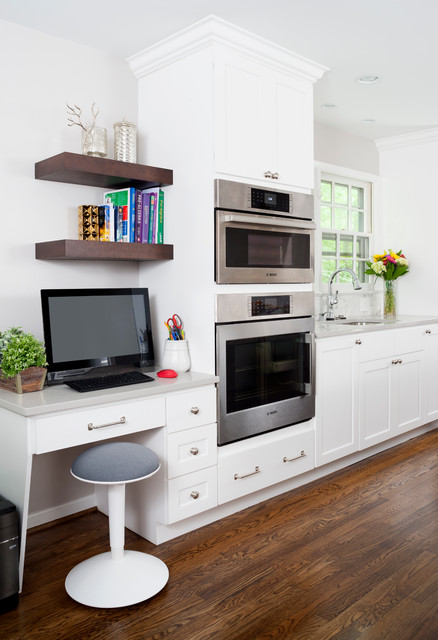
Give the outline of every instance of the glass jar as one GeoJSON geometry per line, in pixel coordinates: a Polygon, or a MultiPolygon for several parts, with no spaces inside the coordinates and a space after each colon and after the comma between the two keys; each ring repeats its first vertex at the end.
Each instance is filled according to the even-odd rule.
{"type": "Polygon", "coordinates": [[[107,157],[107,132],[106,128],[93,126],[92,129],[82,130],[82,154],[91,156],[102,157],[107,157]]]}
{"type": "Polygon", "coordinates": [[[135,163],[137,160],[137,152],[136,129],[135,124],[128,122],[125,118],[120,122],[118,122],[113,125],[114,129],[114,159],[120,161],[135,163]]]}

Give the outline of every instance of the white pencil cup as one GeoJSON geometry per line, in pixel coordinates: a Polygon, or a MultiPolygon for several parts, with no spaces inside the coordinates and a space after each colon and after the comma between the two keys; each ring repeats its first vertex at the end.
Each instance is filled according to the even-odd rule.
{"type": "Polygon", "coordinates": [[[187,340],[166,340],[165,343],[162,364],[163,369],[172,369],[177,372],[181,373],[189,370],[191,364],[187,340]]]}

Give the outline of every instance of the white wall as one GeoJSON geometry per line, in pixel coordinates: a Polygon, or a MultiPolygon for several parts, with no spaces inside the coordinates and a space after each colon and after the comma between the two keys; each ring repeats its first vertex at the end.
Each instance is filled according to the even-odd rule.
{"type": "Polygon", "coordinates": [[[438,172],[438,128],[418,134],[412,134],[379,141],[378,146],[380,154],[380,171],[382,179],[383,205],[383,230],[384,248],[391,248],[396,251],[402,248],[411,265],[410,272],[398,280],[398,311],[403,314],[438,315],[438,306],[436,272],[436,239],[438,235],[438,216],[436,210],[435,190],[438,172]]]}
{"type": "MultiPolygon", "coordinates": [[[[9,23],[0,20],[0,84],[3,93],[0,104],[1,128],[0,161],[1,208],[0,259],[0,331],[12,325],[18,325],[42,338],[42,327],[39,292],[41,288],[104,286],[138,286],[138,267],[136,263],[37,261],[34,257],[34,242],[77,237],[77,205],[101,201],[102,189],[34,180],[34,163],[63,151],[80,152],[81,133],[79,127],[68,127],[66,102],[78,104],[88,117],[93,101],[99,108],[98,124],[107,127],[109,136],[109,157],[113,157],[113,123],[124,117],[137,121],[137,82],[127,63],[99,51],[9,23]]],[[[35,456],[31,500],[31,515],[83,497],[89,490],[69,476],[70,453],[62,452],[58,455],[35,456]]],[[[30,522],[37,525],[38,517],[30,522]]]]}
{"type": "Polygon", "coordinates": [[[372,174],[379,175],[379,156],[374,142],[365,138],[352,135],[338,129],[332,128],[315,122],[314,129],[314,152],[316,161],[334,165],[372,174]]]}
{"type": "Polygon", "coordinates": [[[64,151],[80,153],[81,131],[79,127],[68,127],[66,102],[79,104],[87,118],[94,101],[100,110],[97,122],[109,130],[109,158],[113,155],[112,124],[124,117],[137,121],[137,82],[126,62],[88,47],[81,46],[0,20],[0,85],[3,91],[0,106],[1,123],[0,166],[1,199],[0,270],[0,331],[12,325],[17,325],[42,337],[42,327],[39,294],[41,288],[101,286],[136,286],[138,281],[138,266],[128,263],[37,261],[34,257],[34,242],[77,237],[77,205],[101,201],[102,189],[34,180],[34,163],[64,151]]]}

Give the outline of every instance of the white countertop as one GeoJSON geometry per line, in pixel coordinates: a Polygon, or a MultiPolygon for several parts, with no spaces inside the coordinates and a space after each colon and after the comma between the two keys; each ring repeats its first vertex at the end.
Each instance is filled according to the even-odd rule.
{"type": "Polygon", "coordinates": [[[9,391],[0,389],[0,407],[24,416],[31,416],[63,410],[68,410],[110,402],[117,402],[158,395],[166,393],[182,391],[199,386],[219,383],[219,378],[213,375],[205,374],[190,371],[186,373],[179,373],[177,377],[170,379],[158,378],[155,372],[147,372],[149,376],[153,377],[155,381],[103,390],[82,393],[78,392],[63,384],[46,387],[41,391],[19,394],[9,391]]]}
{"type": "Polygon", "coordinates": [[[346,320],[326,321],[317,321],[315,324],[315,335],[317,339],[329,337],[385,330],[393,329],[438,323],[438,317],[432,316],[423,316],[399,316],[394,320],[387,320],[379,317],[369,318],[357,318],[353,317],[346,320]],[[377,323],[366,325],[357,325],[345,324],[353,321],[372,321],[377,323]]]}

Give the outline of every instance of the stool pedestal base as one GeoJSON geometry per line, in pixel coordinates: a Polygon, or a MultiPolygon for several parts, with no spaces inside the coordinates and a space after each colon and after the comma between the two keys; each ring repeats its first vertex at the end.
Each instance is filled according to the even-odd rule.
{"type": "Polygon", "coordinates": [[[166,585],[169,575],[168,569],[164,562],[153,556],[141,552],[124,550],[123,558],[114,561],[110,552],[91,557],[73,568],[67,576],[65,583],[66,590],[70,597],[82,604],[93,607],[108,608],[123,607],[141,602],[155,595],[166,585]]]}

